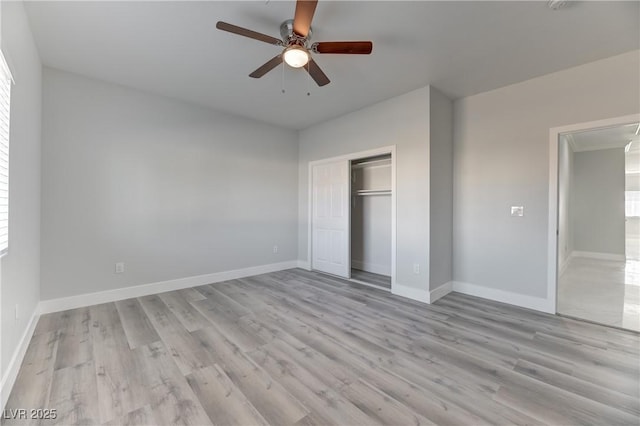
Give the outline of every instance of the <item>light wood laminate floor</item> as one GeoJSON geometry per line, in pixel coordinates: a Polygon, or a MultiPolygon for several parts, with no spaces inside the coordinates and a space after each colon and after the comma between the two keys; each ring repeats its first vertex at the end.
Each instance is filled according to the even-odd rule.
{"type": "MultiPolygon", "coordinates": [[[[408,425],[555,424],[639,425],[639,334],[530,311],[454,293],[429,306],[381,291],[323,275],[296,269],[46,315],[39,320],[6,409],[56,408],[58,419],[42,423],[125,425],[129,424],[310,425],[408,425]]],[[[5,424],[31,424],[35,421],[5,420],[5,424]]]]}

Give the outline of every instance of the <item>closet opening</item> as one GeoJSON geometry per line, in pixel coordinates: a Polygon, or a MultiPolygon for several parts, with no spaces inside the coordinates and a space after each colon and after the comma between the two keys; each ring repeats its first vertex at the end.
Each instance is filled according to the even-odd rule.
{"type": "Polygon", "coordinates": [[[396,202],[395,188],[396,184],[396,168],[395,145],[309,162],[308,213],[308,243],[309,269],[343,278],[361,284],[393,292],[396,285],[396,202]]]}
{"type": "Polygon", "coordinates": [[[392,169],[391,153],[352,160],[350,168],[351,202],[350,233],[351,280],[356,282],[381,288],[391,291],[392,259],[392,169]]]}

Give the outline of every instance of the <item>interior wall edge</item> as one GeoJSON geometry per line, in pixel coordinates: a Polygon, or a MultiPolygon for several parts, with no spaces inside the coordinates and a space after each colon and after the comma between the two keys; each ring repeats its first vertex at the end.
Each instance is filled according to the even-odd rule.
{"type": "Polygon", "coordinates": [[[425,303],[429,303],[429,291],[425,288],[417,288],[400,284],[396,282],[392,287],[391,292],[392,294],[425,303]]]}
{"type": "Polygon", "coordinates": [[[298,268],[304,269],[308,271],[311,271],[310,261],[298,259],[296,262],[298,268]]]}
{"type": "Polygon", "coordinates": [[[453,281],[449,281],[429,291],[429,303],[433,303],[453,291],[453,281]]]}

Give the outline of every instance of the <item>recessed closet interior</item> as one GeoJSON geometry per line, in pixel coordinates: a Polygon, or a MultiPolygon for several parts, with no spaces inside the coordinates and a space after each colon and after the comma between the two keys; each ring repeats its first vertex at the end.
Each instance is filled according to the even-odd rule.
{"type": "Polygon", "coordinates": [[[370,157],[351,161],[351,224],[350,228],[351,252],[351,279],[389,289],[391,288],[392,206],[392,178],[391,155],[386,154],[380,156],[370,157]]]}

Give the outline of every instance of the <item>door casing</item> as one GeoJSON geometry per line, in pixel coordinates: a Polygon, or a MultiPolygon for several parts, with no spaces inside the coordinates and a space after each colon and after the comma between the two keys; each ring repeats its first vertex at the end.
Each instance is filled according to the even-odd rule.
{"type": "Polygon", "coordinates": [[[558,169],[559,165],[558,160],[559,141],[562,134],[617,126],[640,122],[640,114],[632,114],[624,116],[551,128],[549,134],[549,205],[548,228],[547,295],[545,306],[540,307],[543,311],[554,314],[557,313],[558,260],[558,232],[559,234],[558,199],[559,194],[558,185],[558,169]]]}

